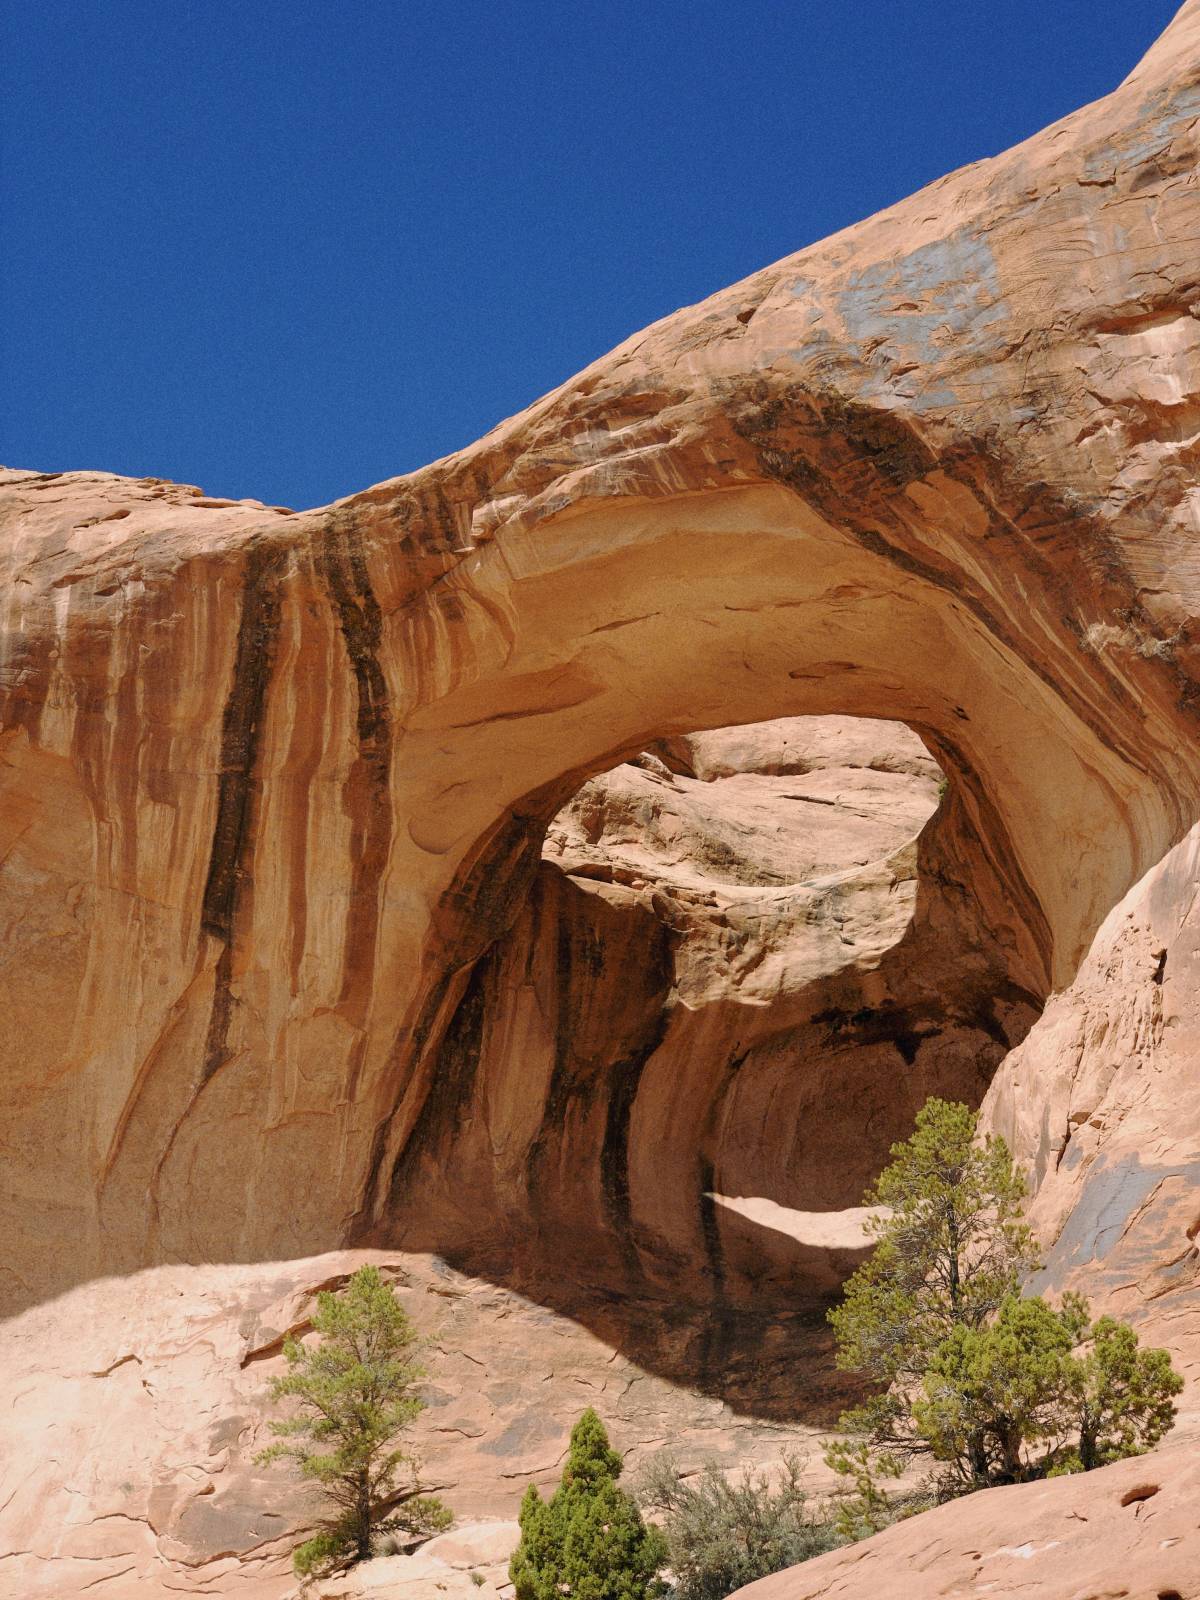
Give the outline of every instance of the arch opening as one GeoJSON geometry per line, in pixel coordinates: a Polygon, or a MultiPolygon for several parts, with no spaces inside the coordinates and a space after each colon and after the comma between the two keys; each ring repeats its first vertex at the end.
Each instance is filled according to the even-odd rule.
{"type": "Polygon", "coordinates": [[[527,828],[537,845],[495,939],[473,964],[431,1058],[432,1093],[393,1173],[374,1237],[429,1251],[591,1323],[652,1366],[762,1412],[797,1404],[787,1367],[798,1360],[831,1384],[822,1313],[862,1253],[860,1196],[930,1093],[979,1102],[998,1063],[1034,1023],[1044,997],[962,796],[912,729],[895,721],[824,714],[665,737],[544,806],[527,828]],[[725,1368],[733,1352],[746,1373],[743,1384],[725,1368]],[[666,1350],[664,1327],[688,1334],[666,1350]]]}
{"type": "MultiPolygon", "coordinates": [[[[135,1080],[137,1135],[115,1140],[102,1194],[102,1250],[127,1256],[291,1252],[347,1242],[413,1243],[446,1254],[488,1235],[498,1270],[542,1293],[563,1252],[554,1242],[581,1137],[600,1148],[569,1235],[598,1291],[648,1279],[651,1291],[724,1306],[748,1298],[738,1261],[766,1249],[767,1228],[730,1250],[737,1222],[709,1193],[812,1210],[832,1203],[733,1172],[727,1119],[691,1130],[676,1227],[644,1227],[641,1196],[663,1177],[637,1131],[657,1064],[677,1027],[655,1040],[673,978],[667,932],[651,910],[616,937],[640,942],[635,982],[615,983],[606,1001],[635,1072],[625,1094],[577,1093],[567,1031],[546,1019],[576,1001],[560,972],[554,1001],[513,1011],[511,1051],[533,1063],[522,1082],[489,1088],[506,1106],[494,1148],[468,1159],[491,1125],[478,1114],[481,1057],[496,1026],[488,989],[534,911],[570,945],[560,900],[589,893],[588,912],[617,922],[617,910],[568,876],[551,891],[539,866],[545,829],[584,781],[664,741],[780,717],[842,715],[902,721],[922,739],[950,783],[938,826],[921,837],[926,882],[959,889],[928,899],[900,947],[907,954],[959,902],[997,947],[1017,1005],[1068,981],[1101,916],[1182,819],[1176,793],[1130,744],[1132,717],[1144,746],[1147,705],[1126,693],[1102,727],[1096,704],[1112,689],[1110,663],[1081,645],[1077,619],[1059,614],[1057,592],[1011,580],[1003,598],[981,597],[973,550],[990,525],[963,484],[935,473],[897,512],[914,555],[833,519],[778,482],[731,483],[644,500],[618,493],[507,521],[418,591],[381,508],[337,508],[335,530],[368,546],[379,627],[374,645],[317,604],[302,564],[244,596],[244,616],[280,632],[272,683],[292,683],[289,650],[313,627],[343,672],[303,677],[312,715],[294,720],[283,692],[271,698],[257,747],[235,750],[250,798],[228,941],[210,951],[185,1022],[154,1019],[179,1078],[135,1080]],[[974,574],[954,583],[933,568],[955,549],[974,574]],[[525,1161],[537,1181],[495,1185],[493,1171],[525,1161]],[[329,1182],[295,1190],[297,1152],[329,1182]],[[229,1127],[244,1125],[254,1160],[229,1154],[229,1127]],[[157,1201],[146,1229],[138,1224],[149,1179],[157,1201]],[[194,1049],[215,1068],[195,1087],[194,1049]],[[708,1172],[695,1153],[717,1144],[708,1172]]],[[[879,1007],[854,995],[821,1008],[854,1043],[879,1007]]],[[[941,956],[920,966],[940,1007],[949,969],[941,956]]],[[[526,994],[542,969],[532,956],[512,981],[526,994]]],[[[983,961],[980,1007],[995,993],[993,962],[983,961]]],[[[229,708],[244,704],[234,650],[229,708]]],[[[944,934],[954,965],[972,941],[944,934]]],[[[729,1026],[761,1013],[738,1002],[729,1026]]],[[[719,1006],[698,1013],[718,1031],[719,1006]]],[[[752,1076],[739,1067],[734,1102],[752,1076]]]]}

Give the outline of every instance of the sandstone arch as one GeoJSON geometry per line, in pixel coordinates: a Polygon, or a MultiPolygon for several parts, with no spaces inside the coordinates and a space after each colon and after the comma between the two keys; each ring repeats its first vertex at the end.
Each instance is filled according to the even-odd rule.
{"type": "MultiPolygon", "coordinates": [[[[379,1220],[367,1237],[441,1253],[580,1316],[607,1298],[754,1312],[764,1323],[829,1297],[856,1258],[860,1234],[830,1226],[852,1206],[929,1093],[978,1100],[1004,1053],[1021,1038],[1041,1006],[961,800],[947,792],[938,806],[939,772],[916,737],[893,724],[815,717],[679,740],[591,784],[560,820],[506,931],[474,966],[436,1047],[429,1091],[394,1163],[381,1162],[379,1220]]],[[[746,1316],[734,1317],[741,1354],[751,1337],[746,1316]]]]}
{"type": "Polygon", "coordinates": [[[12,1137],[10,1300],[157,1258],[236,1259],[311,1252],[386,1225],[393,1176],[437,1080],[437,1045],[479,958],[513,918],[544,823],[583,778],[667,734],[785,715],[831,712],[906,720],[934,749],[985,852],[1012,957],[1032,990],[1065,983],[1109,908],[1197,815],[1195,503],[1200,207],[1195,182],[1200,7],[1194,1],[1120,90],[1004,156],[979,164],[643,333],[471,449],[325,510],[294,515],[96,475],[7,474],[3,692],[8,1034],[2,1059],[12,1137]]]}

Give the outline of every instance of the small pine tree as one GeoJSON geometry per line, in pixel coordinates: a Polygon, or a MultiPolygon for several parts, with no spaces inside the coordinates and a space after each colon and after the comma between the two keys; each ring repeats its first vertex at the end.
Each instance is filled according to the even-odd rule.
{"type": "Polygon", "coordinates": [[[975,1143],[977,1117],[966,1106],[933,1098],[920,1111],[912,1137],[891,1147],[892,1160],[863,1201],[878,1209],[867,1225],[878,1241],[874,1253],[847,1281],[842,1304],[829,1313],[838,1345],[838,1366],[865,1372],[885,1388],[871,1400],[842,1416],[841,1427],[892,1453],[899,1461],[929,1449],[912,1427],[911,1398],[942,1343],[956,1328],[979,1329],[1018,1288],[1021,1273],[1038,1265],[1037,1249],[1020,1211],[1026,1189],[1002,1138],[990,1137],[982,1147],[975,1143]]]}
{"type": "Polygon", "coordinates": [[[1057,1471],[1089,1470],[1151,1449],[1173,1427],[1177,1410],[1173,1400],[1185,1386],[1182,1376],[1174,1370],[1168,1351],[1158,1348],[1141,1350],[1135,1329],[1106,1316],[1089,1325],[1087,1302],[1078,1296],[1068,1296],[1063,1314],[1075,1324],[1078,1338],[1090,1346],[1082,1357],[1072,1362],[1066,1407],[1076,1440],[1075,1448],[1064,1453],[1057,1471]]]}
{"type": "Polygon", "coordinates": [[[666,1546],[658,1530],[645,1524],[634,1500],[616,1485],[623,1466],[619,1454],[611,1449],[605,1429],[594,1409],[587,1409],[572,1430],[568,1457],[560,1485],[548,1502],[542,1500],[534,1483],[528,1486],[519,1511],[521,1538],[508,1569],[519,1600],[644,1600],[663,1591],[656,1577],[666,1560],[666,1546]]]}
{"type": "Polygon", "coordinates": [[[1107,1317],[1091,1325],[1086,1301],[1068,1293],[1060,1310],[1019,1292],[1021,1275],[1038,1264],[1034,1241],[1020,1214],[1025,1188],[1002,1139],[976,1143],[976,1117],[966,1106],[932,1100],[922,1109],[912,1138],[898,1145],[866,1204],[888,1208],[872,1221],[878,1248],[846,1285],[844,1303],[831,1313],[841,1367],[864,1370],[885,1388],[867,1403],[842,1415],[841,1428],[852,1437],[827,1448],[826,1461],[855,1488],[843,1496],[843,1534],[870,1532],[891,1514],[877,1480],[922,1453],[945,1467],[936,1485],[942,1495],[1097,1466],[1150,1448],[1172,1425],[1181,1381],[1164,1350],[1140,1351],[1134,1330],[1107,1317]]]}
{"type": "Polygon", "coordinates": [[[452,1515],[440,1501],[401,1489],[402,1470],[414,1459],[394,1443],[424,1407],[414,1390],[424,1371],[413,1359],[416,1331],[376,1267],[367,1265],[355,1273],[342,1293],[321,1292],[312,1325],[321,1342],[310,1347],[289,1336],[283,1347],[288,1373],[271,1381],[271,1399],[295,1398],[300,1403],[293,1417],[272,1424],[272,1431],[281,1441],[257,1455],[260,1463],[286,1457],[296,1461],[303,1476],[319,1483],[334,1510],[319,1532],[295,1551],[294,1566],[300,1576],[327,1571],[370,1556],[373,1534],[396,1530],[418,1535],[449,1527],[452,1515]]]}
{"type": "Polygon", "coordinates": [[[837,1338],[839,1367],[864,1371],[882,1383],[921,1378],[936,1347],[957,1326],[979,1328],[1018,1287],[1021,1274],[1039,1265],[1037,1247],[1021,1213],[1026,1187],[1002,1138],[990,1135],[982,1147],[975,1143],[977,1116],[965,1105],[932,1098],[919,1112],[912,1137],[891,1147],[891,1160],[863,1202],[878,1209],[867,1226],[878,1241],[874,1253],[846,1283],[843,1302],[829,1314],[837,1338]]]}

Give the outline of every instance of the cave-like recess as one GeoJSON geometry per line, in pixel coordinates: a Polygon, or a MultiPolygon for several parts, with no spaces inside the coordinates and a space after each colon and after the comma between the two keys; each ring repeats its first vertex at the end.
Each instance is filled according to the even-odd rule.
{"type": "MultiPolygon", "coordinates": [[[[657,740],[631,760],[588,780],[548,822],[531,823],[541,851],[509,886],[509,909],[491,946],[477,958],[435,1047],[430,1094],[397,1164],[375,1240],[433,1252],[588,1321],[620,1307],[612,1337],[661,1367],[664,1326],[673,1330],[680,1377],[726,1392],[729,1363],[791,1331],[787,1359],[818,1367],[827,1346],[819,1322],[839,1284],[862,1254],[861,1194],[930,1093],[978,1104],[999,1061],[1032,1025],[1044,996],[1004,915],[1004,897],[954,790],[920,739],[902,723],[831,716],[792,718],[657,740]]],[[[745,1386],[745,1403],[770,1410],[783,1349],[745,1386]]]]}

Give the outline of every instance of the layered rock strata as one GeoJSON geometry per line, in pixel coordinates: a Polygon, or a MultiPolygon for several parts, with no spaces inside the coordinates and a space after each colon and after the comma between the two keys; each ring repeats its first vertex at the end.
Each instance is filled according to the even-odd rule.
{"type": "Polygon", "coordinates": [[[998,884],[997,912],[1028,991],[1068,982],[1096,927],[1123,892],[1189,827],[1197,811],[1195,493],[1200,203],[1193,177],[1200,96],[1194,3],[1118,91],[1005,155],[970,168],[638,336],[471,449],[320,511],[296,515],[98,475],[8,474],[4,486],[3,763],[6,1095],[10,1304],[146,1260],[286,1256],[387,1233],[441,1085],[441,1046],[481,958],[522,914],[546,823],[584,778],[661,737],[783,715],[836,712],[903,719],[939,760],[998,884]]]}
{"type": "Polygon", "coordinates": [[[768,1221],[843,1207],[922,1088],[964,1082],[976,1045],[985,1075],[1050,989],[1061,996],[997,1081],[986,1110],[1038,1176],[1051,1282],[1086,1281],[1183,1341],[1190,1325],[1195,1108],[1188,1082],[1191,846],[1167,858],[1156,887],[1123,908],[1070,992],[1093,936],[1128,889],[1179,844],[1200,813],[1198,517],[1200,0],[1194,0],[1120,89],[1040,135],[649,329],[466,451],[315,512],[215,501],[181,486],[91,474],[0,474],[0,1065],[4,1306],[18,1311],[94,1279],[163,1263],[295,1261],[350,1244],[449,1248],[630,1344],[629,1285],[664,1296],[683,1285],[722,1341],[681,1363],[682,1335],[653,1324],[658,1371],[723,1372],[740,1344],[720,1315],[788,1295],[817,1307],[847,1249],[824,1224],[810,1237],[768,1221]],[[831,714],[905,722],[939,764],[948,792],[920,842],[855,865],[810,925],[804,878],[723,884],[721,851],[707,855],[701,891],[666,855],[654,886],[615,835],[647,784],[670,790],[677,817],[706,757],[695,731],[831,714]],[[756,934],[747,906],[772,895],[810,936],[794,964],[756,934]],[[657,761],[585,792],[542,850],[551,821],[588,781],[649,750],[657,761]],[[587,1271],[554,1276],[576,1225],[587,1271]],[[813,1106],[830,1125],[830,1149],[813,1139],[813,1106]],[[844,912],[845,949],[825,937],[844,912]]]}

